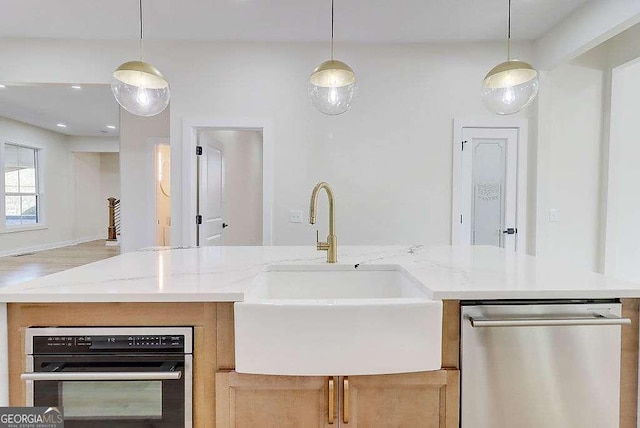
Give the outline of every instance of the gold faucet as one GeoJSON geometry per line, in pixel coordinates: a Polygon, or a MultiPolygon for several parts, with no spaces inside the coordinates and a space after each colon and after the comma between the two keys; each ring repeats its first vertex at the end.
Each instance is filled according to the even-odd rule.
{"type": "Polygon", "coordinates": [[[327,251],[327,263],[337,263],[337,239],[334,228],[335,224],[334,202],[334,198],[332,190],[328,183],[324,182],[319,182],[313,189],[310,202],[310,224],[316,224],[316,219],[317,201],[319,192],[322,188],[326,191],[329,202],[329,234],[326,242],[320,242],[318,231],[317,234],[317,251],[327,251]]]}

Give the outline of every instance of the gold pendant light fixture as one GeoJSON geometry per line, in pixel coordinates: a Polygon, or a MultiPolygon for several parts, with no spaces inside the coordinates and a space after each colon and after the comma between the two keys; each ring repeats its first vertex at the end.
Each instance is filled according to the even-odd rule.
{"type": "Polygon", "coordinates": [[[482,100],[487,109],[499,115],[508,115],[516,113],[530,104],[538,94],[539,84],[538,72],[529,64],[523,61],[512,60],[510,50],[511,28],[511,0],[509,0],[507,50],[507,61],[499,64],[489,71],[483,81],[482,100]]]}
{"type": "Polygon", "coordinates": [[[309,95],[314,106],[321,112],[328,115],[338,115],[347,111],[350,107],[356,91],[356,79],[354,71],[345,63],[334,59],[334,0],[331,0],[331,59],[320,64],[311,74],[309,86],[309,95]]]}
{"type": "Polygon", "coordinates": [[[112,93],[119,104],[126,110],[135,115],[148,117],[158,115],[168,106],[171,94],[169,84],[159,70],[150,64],[143,61],[143,17],[142,0],[139,0],[140,36],[140,60],[125,62],[114,71],[111,87],[112,93]]]}

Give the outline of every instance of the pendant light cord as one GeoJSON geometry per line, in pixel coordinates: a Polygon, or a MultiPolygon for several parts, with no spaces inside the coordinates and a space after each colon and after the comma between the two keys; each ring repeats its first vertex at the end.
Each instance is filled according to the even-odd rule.
{"type": "Polygon", "coordinates": [[[143,7],[142,0],[139,0],[139,11],[140,31],[140,61],[143,61],[143,11],[143,7]]]}
{"type": "Polygon", "coordinates": [[[331,3],[331,59],[333,62],[334,58],[334,0],[332,0],[331,3]]]}
{"type": "Polygon", "coordinates": [[[508,30],[507,51],[507,58],[508,62],[511,58],[510,57],[510,49],[511,29],[511,5],[512,1],[510,0],[508,2],[508,30]]]}

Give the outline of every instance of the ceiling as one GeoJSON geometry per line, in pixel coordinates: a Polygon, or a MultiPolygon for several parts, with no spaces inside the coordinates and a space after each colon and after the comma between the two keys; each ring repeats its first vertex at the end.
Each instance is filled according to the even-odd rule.
{"type": "Polygon", "coordinates": [[[119,107],[112,94],[109,85],[82,85],[81,89],[73,89],[70,85],[56,84],[48,84],[12,85],[7,83],[5,88],[0,88],[0,116],[16,120],[67,135],[113,137],[119,136],[119,107]],[[66,128],[57,127],[57,123],[66,124],[66,128]],[[108,129],[106,125],[114,125],[117,129],[108,129]]]}
{"type": "MultiPolygon", "coordinates": [[[[145,38],[154,39],[230,41],[286,41],[303,42],[326,41],[330,34],[330,0],[146,0],[144,4],[145,38]]],[[[335,34],[337,40],[357,42],[415,42],[438,41],[498,40],[505,38],[508,0],[335,0],[336,25],[335,34]]],[[[89,1],[85,0],[2,0],[2,12],[0,16],[0,37],[23,37],[99,39],[134,39],[138,37],[138,0],[89,1]]],[[[512,0],[513,38],[535,40],[590,0],[512,0]]]]}
{"type": "MultiPolygon", "coordinates": [[[[262,41],[312,42],[326,41],[330,35],[331,0],[144,0],[145,38],[160,40],[262,41]]],[[[335,0],[336,41],[366,42],[395,42],[402,43],[437,41],[503,40],[506,32],[507,0],[335,0]]],[[[0,38],[19,38],[100,39],[121,40],[138,38],[138,0],[89,1],[85,0],[1,0],[0,38]]],[[[8,85],[0,90],[0,115],[68,135],[89,136],[118,136],[118,130],[107,129],[105,125],[118,125],[118,107],[107,85],[85,85],[78,91],[67,85],[8,85]],[[59,128],[56,123],[65,123],[67,128],[59,128]]],[[[590,0],[512,0],[512,36],[517,39],[535,40],[590,0]]]]}

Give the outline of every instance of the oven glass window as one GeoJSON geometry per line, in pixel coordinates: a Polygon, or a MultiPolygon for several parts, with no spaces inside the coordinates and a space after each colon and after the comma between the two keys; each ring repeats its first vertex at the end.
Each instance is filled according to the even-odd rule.
{"type": "Polygon", "coordinates": [[[65,419],[119,419],[123,418],[162,419],[162,381],[66,381],[61,384],[62,394],[62,405],[64,409],[65,419]]]}

